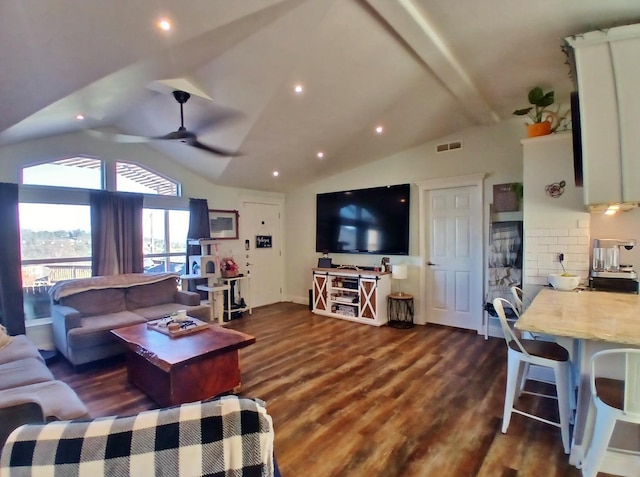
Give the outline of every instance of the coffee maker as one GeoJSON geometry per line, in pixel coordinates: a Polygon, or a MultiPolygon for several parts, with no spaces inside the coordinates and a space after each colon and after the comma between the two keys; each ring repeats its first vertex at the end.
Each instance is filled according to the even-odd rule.
{"type": "Polygon", "coordinates": [[[637,244],[635,239],[622,240],[618,239],[595,239],[593,243],[592,259],[592,263],[589,282],[592,289],[596,290],[626,292],[638,293],[639,287],[638,276],[631,265],[620,264],[620,252],[623,248],[630,251],[637,244]]]}

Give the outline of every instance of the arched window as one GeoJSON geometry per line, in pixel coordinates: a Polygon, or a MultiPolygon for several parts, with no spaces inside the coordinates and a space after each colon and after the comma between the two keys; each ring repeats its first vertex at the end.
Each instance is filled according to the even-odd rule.
{"type": "Polygon", "coordinates": [[[179,184],[176,182],[161,176],[138,165],[131,163],[118,161],[116,164],[116,190],[119,191],[170,196],[179,196],[179,184]]]}
{"type": "Polygon", "coordinates": [[[78,156],[78,157],[66,158],[22,168],[22,183],[30,185],[52,186],[72,188],[77,188],[97,190],[103,189],[103,162],[98,159],[78,156]]]}

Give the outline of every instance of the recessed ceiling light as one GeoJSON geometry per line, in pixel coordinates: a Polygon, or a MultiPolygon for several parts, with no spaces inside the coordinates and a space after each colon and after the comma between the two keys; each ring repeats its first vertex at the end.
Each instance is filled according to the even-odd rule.
{"type": "Polygon", "coordinates": [[[166,31],[170,31],[172,27],[172,26],[169,20],[165,19],[162,19],[158,21],[157,25],[161,30],[166,31]]]}
{"type": "Polygon", "coordinates": [[[378,134],[382,134],[384,130],[384,127],[382,125],[378,125],[375,129],[375,132],[378,134]]]}
{"type": "Polygon", "coordinates": [[[300,94],[304,92],[304,89],[302,85],[300,84],[296,84],[294,87],[294,91],[296,94],[300,94]]]}
{"type": "Polygon", "coordinates": [[[277,171],[273,171],[273,175],[274,177],[278,177],[279,176],[279,172],[277,171]]]}
{"type": "Polygon", "coordinates": [[[75,117],[76,120],[81,121],[85,119],[85,116],[81,114],[77,114],[75,117]]]}
{"type": "Polygon", "coordinates": [[[317,158],[322,159],[324,156],[324,152],[320,151],[317,154],[317,158]]]}

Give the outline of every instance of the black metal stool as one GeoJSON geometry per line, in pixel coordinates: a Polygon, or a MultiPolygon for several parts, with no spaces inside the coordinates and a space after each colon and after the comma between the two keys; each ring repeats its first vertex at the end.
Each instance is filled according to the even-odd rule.
{"type": "Polygon", "coordinates": [[[393,293],[387,296],[388,302],[388,325],[397,328],[410,328],[414,325],[413,321],[414,309],[413,295],[402,293],[393,293]]]}

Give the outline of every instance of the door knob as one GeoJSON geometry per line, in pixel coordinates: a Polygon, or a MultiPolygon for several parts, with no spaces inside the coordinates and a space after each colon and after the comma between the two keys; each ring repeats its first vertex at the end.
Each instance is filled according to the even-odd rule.
{"type": "Polygon", "coordinates": [[[429,266],[436,266],[438,265],[430,261],[428,261],[427,264],[429,266]]]}

